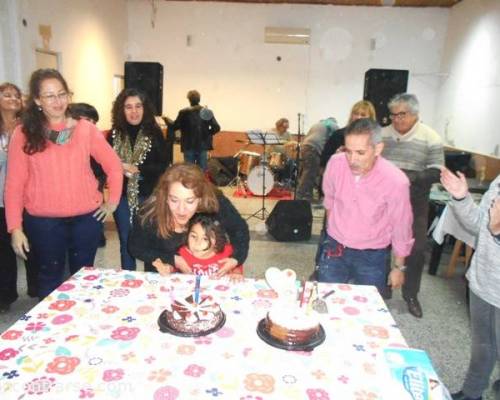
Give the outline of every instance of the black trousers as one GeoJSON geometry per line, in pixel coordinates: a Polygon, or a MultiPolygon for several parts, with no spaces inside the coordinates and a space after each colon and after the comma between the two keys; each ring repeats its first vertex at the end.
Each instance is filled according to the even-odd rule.
{"type": "MultiPolygon", "coordinates": [[[[0,296],[0,302],[7,304],[11,304],[18,298],[17,285],[17,261],[16,256],[11,246],[11,236],[7,231],[5,215],[5,209],[0,207],[0,296]]],[[[29,252],[28,258],[25,262],[26,268],[26,274],[28,293],[31,297],[37,297],[37,283],[38,267],[33,252],[29,252]]]]}
{"type": "Polygon", "coordinates": [[[413,226],[413,231],[415,242],[411,254],[406,259],[407,269],[405,275],[405,282],[402,289],[403,296],[406,298],[411,297],[416,297],[420,289],[421,279],[425,261],[425,253],[427,242],[427,234],[428,214],[429,206],[427,193],[411,193],[411,202],[414,219],[413,226]]]}
{"type": "Polygon", "coordinates": [[[0,302],[4,304],[11,304],[18,298],[17,287],[17,261],[16,256],[11,246],[11,240],[10,235],[7,231],[5,212],[5,208],[0,208],[0,302]]]}

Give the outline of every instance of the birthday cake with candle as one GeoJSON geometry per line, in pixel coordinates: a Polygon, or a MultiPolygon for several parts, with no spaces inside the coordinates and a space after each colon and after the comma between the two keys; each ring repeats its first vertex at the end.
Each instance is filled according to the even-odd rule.
{"type": "Polygon", "coordinates": [[[167,307],[164,314],[169,329],[187,336],[201,336],[215,331],[223,325],[225,317],[218,303],[217,304],[211,296],[201,296],[198,302],[196,302],[194,296],[191,295],[185,298],[173,300],[167,307]]]}
{"type": "Polygon", "coordinates": [[[309,311],[304,308],[296,306],[285,309],[282,307],[274,307],[268,313],[264,321],[264,328],[271,337],[280,342],[286,345],[297,345],[308,344],[316,338],[320,331],[320,325],[318,316],[315,311],[309,311]]]}

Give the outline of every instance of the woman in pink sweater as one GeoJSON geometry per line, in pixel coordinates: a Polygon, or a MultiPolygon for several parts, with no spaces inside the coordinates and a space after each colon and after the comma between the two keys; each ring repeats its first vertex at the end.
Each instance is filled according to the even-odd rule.
{"type": "Polygon", "coordinates": [[[65,262],[67,255],[71,274],[83,266],[93,264],[102,228],[102,221],[115,210],[121,194],[122,170],[120,160],[98,129],[92,124],[84,120],[76,121],[69,117],[68,108],[70,94],[66,81],[56,69],[40,69],[31,74],[30,91],[26,110],[22,117],[22,124],[16,128],[10,142],[7,175],[5,189],[5,201],[7,225],[12,237],[12,247],[17,255],[25,259],[28,251],[39,264],[38,285],[38,296],[43,298],[62,283],[64,275],[65,262]],[[110,194],[108,201],[103,203],[102,193],[98,189],[98,183],[91,170],[90,161],[91,156],[102,166],[107,176],[110,194]]]}

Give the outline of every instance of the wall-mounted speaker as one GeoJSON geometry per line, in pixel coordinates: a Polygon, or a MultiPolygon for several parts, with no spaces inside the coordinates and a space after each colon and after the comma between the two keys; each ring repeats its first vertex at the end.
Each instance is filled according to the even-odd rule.
{"type": "Polygon", "coordinates": [[[372,102],[375,108],[378,122],[382,126],[390,125],[389,111],[387,107],[387,103],[394,95],[407,92],[407,88],[409,72],[408,70],[378,69],[369,69],[365,74],[364,94],[363,99],[372,102]]]}
{"type": "Polygon", "coordinates": [[[154,62],[125,62],[125,88],[134,88],[145,92],[152,103],[155,110],[156,115],[162,115],[163,89],[163,67],[160,63],[154,62]]]}

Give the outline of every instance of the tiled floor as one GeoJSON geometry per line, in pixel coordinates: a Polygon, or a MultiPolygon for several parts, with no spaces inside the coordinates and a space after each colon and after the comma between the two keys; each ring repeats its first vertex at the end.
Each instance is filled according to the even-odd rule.
{"type": "MultiPolygon", "coordinates": [[[[465,285],[462,277],[463,269],[457,271],[457,276],[451,279],[446,279],[438,275],[445,268],[441,267],[436,277],[424,273],[420,298],[424,311],[424,319],[416,319],[407,312],[406,305],[402,300],[400,293],[394,293],[393,299],[387,302],[393,316],[410,346],[423,349],[428,352],[439,375],[451,391],[458,391],[468,365],[470,340],[467,311],[465,303],[465,285]]],[[[254,218],[248,220],[251,232],[251,240],[249,256],[245,264],[245,275],[254,278],[262,278],[266,268],[273,266],[281,268],[289,267],[295,270],[300,278],[307,278],[313,272],[316,248],[323,217],[322,207],[313,207],[313,234],[311,240],[304,242],[277,242],[266,233],[264,221],[254,218]]],[[[35,300],[27,298],[24,268],[20,267],[19,288],[20,297],[8,314],[0,315],[0,333],[6,329],[35,304],[35,300]]],[[[106,225],[107,246],[99,250],[95,265],[101,267],[118,267],[119,251],[117,235],[113,223],[109,221],[106,225]]],[[[233,202],[243,216],[247,217],[261,208],[261,200],[253,198],[232,198],[233,189],[225,188],[225,193],[233,202]]],[[[265,206],[270,212],[273,208],[276,200],[265,200],[265,206]]],[[[494,399],[494,395],[489,390],[484,399],[494,399]]],[[[447,263],[447,254],[443,254],[442,264],[447,263]]],[[[495,371],[494,378],[499,375],[495,371]]],[[[140,263],[138,269],[143,268],[140,263]]]]}

